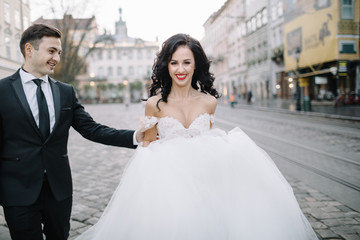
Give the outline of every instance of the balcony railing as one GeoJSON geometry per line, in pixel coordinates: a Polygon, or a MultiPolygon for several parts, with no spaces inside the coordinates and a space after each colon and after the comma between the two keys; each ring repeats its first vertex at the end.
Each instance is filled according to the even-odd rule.
{"type": "Polygon", "coordinates": [[[338,24],[338,34],[347,35],[352,35],[359,34],[360,32],[360,22],[350,21],[339,21],[338,24]]]}

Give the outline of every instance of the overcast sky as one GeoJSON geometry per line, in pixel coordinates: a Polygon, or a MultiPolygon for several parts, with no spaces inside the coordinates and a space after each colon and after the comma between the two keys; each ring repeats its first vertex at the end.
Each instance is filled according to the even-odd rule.
{"type": "Polygon", "coordinates": [[[145,40],[154,41],[158,36],[160,43],[172,35],[178,33],[187,33],[201,41],[204,33],[203,25],[208,18],[215,12],[220,9],[226,0],[85,0],[30,0],[31,20],[33,21],[42,15],[45,18],[54,18],[54,14],[49,9],[50,6],[54,6],[58,11],[69,6],[74,17],[88,17],[95,15],[99,27],[100,33],[105,28],[110,30],[113,34],[115,23],[119,18],[119,13],[118,9],[122,7],[123,19],[127,24],[129,37],[138,37],[145,40]],[[61,8],[61,2],[64,7],[61,8]]]}

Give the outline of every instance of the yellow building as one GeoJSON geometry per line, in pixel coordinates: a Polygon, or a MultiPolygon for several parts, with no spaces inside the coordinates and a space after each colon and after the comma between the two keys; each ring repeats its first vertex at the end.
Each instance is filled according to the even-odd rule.
{"type": "Polygon", "coordinates": [[[352,92],[360,94],[359,66],[360,14],[360,0],[330,0],[326,1],[314,0],[304,0],[300,1],[284,0],[285,15],[284,26],[284,38],[285,47],[284,51],[285,69],[287,73],[286,80],[295,80],[300,86],[297,91],[297,95],[301,93],[301,98],[305,101],[316,100],[333,100],[342,92],[348,94],[352,92]]]}

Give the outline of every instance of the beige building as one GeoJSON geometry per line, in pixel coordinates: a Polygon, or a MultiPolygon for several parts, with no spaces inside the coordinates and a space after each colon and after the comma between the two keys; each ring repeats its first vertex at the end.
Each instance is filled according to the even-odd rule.
{"type": "Polygon", "coordinates": [[[238,97],[243,97],[246,93],[247,87],[246,83],[247,75],[247,65],[246,42],[246,35],[245,12],[245,0],[232,0],[227,2],[227,6],[229,9],[229,14],[226,18],[231,19],[228,33],[229,35],[228,39],[229,57],[229,75],[230,79],[229,90],[230,94],[233,94],[238,97]]]}
{"type": "Polygon", "coordinates": [[[202,40],[202,44],[205,51],[212,63],[211,68],[211,72],[215,73],[216,80],[214,84],[218,91],[223,95],[222,99],[226,101],[230,93],[231,84],[229,68],[229,59],[230,55],[229,42],[229,31],[233,25],[236,20],[230,17],[232,12],[229,7],[231,0],[225,2],[223,6],[216,12],[211,15],[204,24],[205,35],[202,40]]]}
{"type": "Polygon", "coordinates": [[[122,101],[137,101],[145,95],[145,86],[149,82],[152,72],[152,68],[156,55],[159,50],[159,43],[157,40],[153,41],[146,41],[142,39],[128,36],[126,23],[122,18],[122,9],[119,9],[119,19],[115,24],[115,34],[111,34],[104,36],[107,40],[97,45],[89,58],[89,75],[87,79],[87,86],[88,92],[83,94],[92,99],[95,96],[102,98],[119,99],[122,101]],[[100,85],[100,89],[95,87],[100,85]]]}
{"type": "Polygon", "coordinates": [[[23,63],[23,57],[20,50],[19,45],[22,32],[30,25],[30,15],[29,0],[0,0],[0,78],[8,76],[14,73],[23,63]]]}
{"type": "Polygon", "coordinates": [[[216,87],[222,92],[224,100],[228,100],[230,95],[233,94],[239,98],[246,98],[249,91],[251,91],[254,98],[262,99],[269,98],[272,94],[272,90],[276,88],[272,80],[272,77],[278,69],[271,70],[272,62],[269,56],[270,50],[268,28],[268,9],[267,4],[271,1],[265,0],[256,1],[252,0],[227,0],[222,7],[208,18],[204,25],[205,31],[205,36],[202,42],[207,53],[210,57],[213,63],[213,71],[216,77],[216,87]]]}

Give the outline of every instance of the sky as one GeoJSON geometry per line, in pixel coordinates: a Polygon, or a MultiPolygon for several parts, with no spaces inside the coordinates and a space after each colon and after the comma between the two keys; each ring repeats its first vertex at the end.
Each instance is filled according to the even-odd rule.
{"type": "Polygon", "coordinates": [[[126,22],[128,30],[128,35],[131,37],[141,38],[148,41],[154,41],[158,37],[160,43],[176,33],[186,33],[201,41],[204,34],[203,24],[213,13],[220,9],[227,0],[85,0],[29,0],[31,12],[31,20],[33,21],[42,16],[45,18],[53,18],[60,15],[55,15],[50,9],[51,5],[59,12],[65,12],[61,9],[71,9],[71,12],[74,17],[85,18],[95,15],[100,34],[105,29],[109,30],[114,34],[115,22],[119,20],[119,8],[122,8],[122,19],[126,22]]]}

